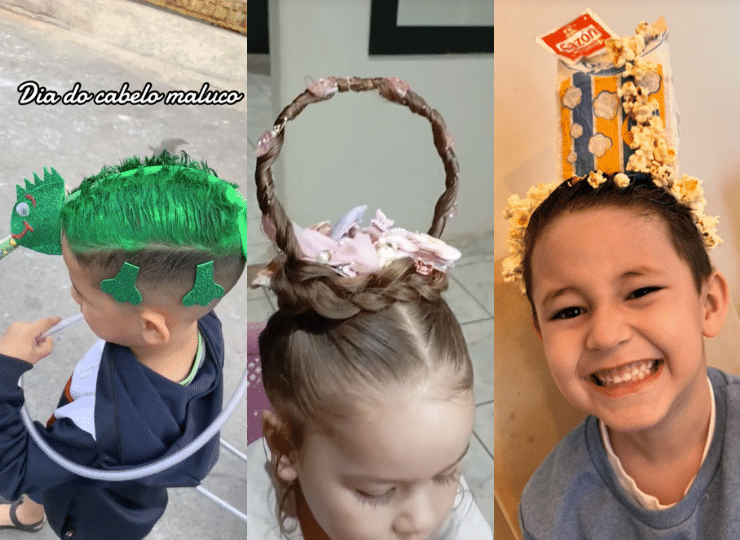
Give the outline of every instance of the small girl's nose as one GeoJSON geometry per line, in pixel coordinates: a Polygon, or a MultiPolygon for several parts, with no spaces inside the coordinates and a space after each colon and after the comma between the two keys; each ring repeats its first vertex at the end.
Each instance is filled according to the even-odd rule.
{"type": "Polygon", "coordinates": [[[418,490],[409,500],[402,513],[398,516],[394,525],[394,531],[405,539],[426,539],[432,532],[437,523],[437,515],[431,494],[423,490],[418,490]]]}
{"type": "Polygon", "coordinates": [[[630,328],[618,310],[604,307],[593,310],[590,316],[589,327],[586,342],[586,348],[593,350],[609,350],[619,345],[629,339],[630,333],[630,328]]]}

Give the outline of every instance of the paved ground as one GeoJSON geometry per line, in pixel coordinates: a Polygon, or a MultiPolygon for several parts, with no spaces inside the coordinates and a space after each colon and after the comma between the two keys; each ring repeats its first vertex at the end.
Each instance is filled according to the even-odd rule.
{"type": "MultiPolygon", "coordinates": [[[[194,158],[204,158],[223,177],[238,183],[245,191],[248,181],[246,146],[246,102],[233,106],[169,106],[161,104],[148,106],[46,105],[18,105],[18,84],[30,80],[61,95],[80,81],[82,90],[118,90],[124,82],[133,90],[139,90],[149,81],[155,90],[198,90],[207,79],[178,68],[166,69],[149,58],[112,54],[109,46],[101,47],[53,26],[25,19],[0,9],[0,152],[3,171],[0,175],[0,239],[9,234],[9,218],[15,199],[15,184],[51,165],[66,179],[68,188],[76,186],[84,176],[97,172],[103,164],[114,164],[128,155],[145,155],[165,147],[172,151],[186,150],[194,158]]],[[[78,311],[69,294],[68,276],[60,257],[45,256],[22,248],[0,261],[0,332],[17,319],[31,320],[50,315],[68,316],[78,311]]],[[[246,525],[192,489],[171,490],[169,507],[149,538],[156,539],[229,539],[246,537],[246,525]]],[[[26,377],[26,399],[34,419],[48,418],[75,363],[96,338],[83,323],[58,335],[55,353],[40,363],[26,377]]],[[[227,348],[226,375],[226,396],[230,396],[244,369],[246,357],[246,276],[216,310],[223,322],[227,348]]],[[[246,513],[246,465],[223,450],[221,460],[203,485],[246,513]]],[[[223,429],[222,436],[239,449],[246,452],[246,401],[223,429]]],[[[27,534],[0,530],[0,539],[28,538],[27,534]]],[[[42,540],[56,538],[48,527],[33,537],[42,540]]]]}

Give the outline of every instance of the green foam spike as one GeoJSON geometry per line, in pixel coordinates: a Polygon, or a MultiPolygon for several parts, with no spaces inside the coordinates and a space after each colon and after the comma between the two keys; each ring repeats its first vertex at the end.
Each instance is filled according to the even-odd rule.
{"type": "Polygon", "coordinates": [[[247,202],[244,196],[234,187],[230,186],[225,192],[225,196],[227,200],[241,209],[237,215],[237,223],[242,245],[242,253],[246,261],[248,258],[248,244],[247,225],[248,221],[247,214],[247,202]]]}
{"type": "Polygon", "coordinates": [[[125,261],[115,278],[101,281],[100,287],[102,291],[112,295],[117,302],[124,303],[129,302],[136,306],[142,302],[142,296],[135,285],[136,279],[140,268],[125,261]]]}
{"type": "Polygon", "coordinates": [[[242,194],[233,187],[231,187],[226,191],[225,195],[228,201],[242,208],[237,217],[239,230],[242,243],[242,249],[245,260],[247,258],[247,203],[242,194]]]}
{"type": "Polygon", "coordinates": [[[248,260],[247,253],[248,249],[247,248],[247,212],[246,208],[241,211],[238,224],[242,241],[242,249],[245,260],[248,260]]]}
{"type": "Polygon", "coordinates": [[[197,304],[203,306],[207,306],[214,298],[220,298],[225,295],[225,290],[213,280],[213,271],[214,261],[210,261],[197,266],[195,282],[193,288],[183,299],[183,305],[187,307],[197,304]]]}

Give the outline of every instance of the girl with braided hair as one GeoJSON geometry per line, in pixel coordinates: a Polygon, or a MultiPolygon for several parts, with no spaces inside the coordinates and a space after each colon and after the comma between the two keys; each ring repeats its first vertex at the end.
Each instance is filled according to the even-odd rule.
{"type": "Polygon", "coordinates": [[[451,137],[441,116],[398,78],[329,78],[315,82],[280,113],[272,130],[262,135],[257,150],[256,183],[264,230],[281,251],[270,283],[280,306],[260,336],[259,345],[265,391],[273,409],[262,415],[264,439],[251,445],[249,488],[251,538],[335,540],[491,540],[492,531],[481,515],[461,474],[461,461],[467,451],[474,421],[473,369],[459,323],[441,295],[447,286],[446,271],[461,254],[438,239],[455,205],[459,171],[451,137]],[[282,147],[286,123],[296,117],[306,106],[345,91],[372,91],[430,120],[435,147],[444,164],[447,187],[437,203],[429,234],[412,233],[396,227],[379,210],[367,228],[360,225],[363,207],[356,208],[332,227],[327,222],[305,230],[290,221],[275,194],[271,169],[282,147]],[[269,447],[269,461],[253,453],[265,444],[269,447]]]}

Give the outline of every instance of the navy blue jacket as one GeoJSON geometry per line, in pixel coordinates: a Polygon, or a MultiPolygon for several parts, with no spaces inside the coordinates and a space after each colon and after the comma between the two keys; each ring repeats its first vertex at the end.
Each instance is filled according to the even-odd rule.
{"type": "MultiPolygon", "coordinates": [[[[214,419],[222,408],[224,347],[220,320],[211,312],[198,322],[206,351],[204,361],[192,382],[187,387],[168,380],[139,363],[128,348],[99,341],[78,365],[59,402],[59,407],[47,428],[36,422],[42,436],[57,452],[82,465],[111,470],[147,463],[176,451],[199,435],[214,419]],[[78,382],[94,373],[88,396],[78,382]]],[[[219,440],[216,436],[200,450],[180,464],[151,477],[125,482],[101,482],[78,477],[51,461],[38,447],[25,429],[19,414],[25,396],[18,385],[19,376],[33,366],[18,359],[0,355],[0,495],[13,500],[25,493],[38,502],[43,502],[49,523],[60,538],[71,532],[74,539],[135,540],[146,536],[164,512],[167,502],[166,487],[196,486],[210,471],[218,459],[219,440]]]]}

